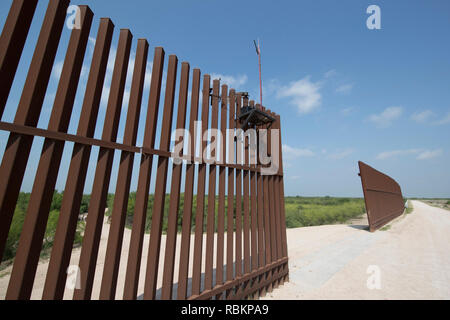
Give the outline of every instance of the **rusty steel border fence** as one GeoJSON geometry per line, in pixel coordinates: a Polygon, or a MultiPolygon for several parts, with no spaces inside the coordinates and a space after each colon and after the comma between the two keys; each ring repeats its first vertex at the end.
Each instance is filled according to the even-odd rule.
{"type": "MultiPolygon", "coordinates": [[[[80,286],[74,290],[73,299],[91,299],[108,192],[113,169],[114,152],[121,151],[113,204],[100,290],[100,299],[112,299],[116,297],[127,207],[135,156],[140,157],[135,205],[122,299],[137,299],[138,293],[150,185],[154,156],[157,156],[156,180],[143,294],[143,299],[157,299],[159,264],[164,263],[160,299],[241,299],[255,295],[263,295],[288,279],[288,268],[281,145],[281,134],[279,140],[279,169],[275,175],[261,175],[262,163],[249,164],[249,147],[245,143],[245,164],[212,163],[191,157],[195,162],[175,164],[170,148],[178,72],[180,73],[176,128],[188,130],[192,137],[197,119],[202,119],[202,133],[208,129],[234,129],[238,124],[236,117],[242,107],[250,105],[266,112],[276,119],[271,128],[280,130],[280,116],[261,106],[216,80],[205,74],[201,84],[201,71],[182,61],[180,72],[177,56],[169,55],[162,116],[161,131],[157,132],[158,117],[164,70],[165,51],[160,47],[155,47],[147,110],[141,110],[149,45],[145,39],[138,39],[124,131],[123,143],[117,141],[133,34],[127,29],[120,30],[105,119],[100,140],[94,137],[114,27],[109,17],[100,20],[76,134],[67,133],[93,19],[93,13],[88,6],[79,6],[79,28],[72,29],[47,129],[37,128],[70,0],[50,0],[46,11],[13,123],[0,121],[0,129],[10,133],[0,167],[0,253],[2,257],[35,136],[45,139],[39,160],[5,299],[30,299],[33,288],[51,204],[66,142],[74,143],[42,295],[42,299],[63,299],[66,288],[67,276],[92,147],[99,148],[85,228],[78,265],[80,286]],[[166,187],[170,188],[170,195],[164,256],[160,262],[166,187]],[[180,249],[176,255],[178,215],[182,181],[184,185],[180,249]],[[146,115],[142,147],[136,144],[139,119],[146,115]],[[175,264],[179,265],[177,286],[174,285],[175,264]],[[171,180],[168,185],[168,165],[172,165],[171,180]],[[193,217],[193,198],[197,195],[197,206],[193,217]],[[190,78],[192,77],[190,105],[188,101],[190,78]],[[154,147],[157,134],[160,138],[159,148],[154,147]],[[217,233],[214,219],[217,201],[217,233]],[[206,251],[203,246],[206,221],[206,251]],[[194,235],[190,233],[195,220],[194,235]],[[189,125],[185,120],[189,110],[189,125]],[[192,266],[192,279],[188,271],[192,266]]],[[[4,111],[37,5],[38,0],[13,0],[0,39],[0,118],[4,111]]],[[[206,150],[205,140],[199,146],[193,138],[189,146],[190,150],[206,150]]],[[[219,147],[223,156],[226,151],[224,141],[219,147]]]]}
{"type": "Polygon", "coordinates": [[[403,214],[405,207],[405,205],[400,186],[395,180],[383,173],[371,167],[363,162],[359,161],[358,163],[360,172],[359,173],[361,179],[369,225],[369,230],[372,232],[380,228],[397,217],[403,214]]]}

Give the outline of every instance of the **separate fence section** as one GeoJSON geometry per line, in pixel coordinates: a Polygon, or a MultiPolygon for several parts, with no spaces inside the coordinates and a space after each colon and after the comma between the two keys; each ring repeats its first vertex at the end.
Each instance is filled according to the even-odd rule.
{"type": "MultiPolygon", "coordinates": [[[[165,53],[162,47],[155,47],[154,52],[147,108],[142,108],[149,47],[145,39],[138,39],[135,56],[131,59],[133,36],[127,28],[120,30],[113,67],[104,123],[98,117],[115,27],[110,19],[102,18],[99,23],[85,91],[82,95],[81,115],[75,134],[68,133],[94,16],[88,6],[77,6],[78,26],[72,29],[47,129],[37,127],[59,44],[65,23],[69,0],[49,0],[47,9],[13,122],[0,122],[0,130],[10,132],[0,166],[0,255],[3,256],[25,172],[31,161],[38,163],[23,225],[5,295],[5,299],[30,299],[36,288],[35,280],[52,200],[59,172],[63,165],[62,156],[68,142],[73,144],[59,215],[43,287],[39,288],[42,299],[63,299],[69,290],[75,299],[93,299],[93,291],[99,291],[99,299],[116,299],[119,291],[122,299],[243,299],[252,295],[263,295],[288,279],[288,259],[284,210],[284,191],[280,133],[275,136],[277,148],[272,148],[271,131],[280,129],[280,116],[249,100],[247,95],[201,73],[199,69],[191,69],[187,62],[179,63],[176,55],[170,55],[164,71],[165,53]],[[74,238],[93,147],[98,149],[86,223],[77,257],[76,287],[68,288],[68,268],[72,265],[74,238]],[[260,160],[261,136],[239,132],[242,125],[237,119],[242,107],[250,106],[268,113],[276,120],[272,123],[256,126],[256,132],[266,130],[268,157],[280,164],[270,175],[265,172],[271,164],[260,160]],[[131,229],[125,230],[133,173],[136,169],[138,177],[131,229]],[[99,261],[106,208],[109,212],[109,222],[104,261],[99,261]],[[30,153],[35,141],[34,137],[45,138],[40,158],[30,160],[30,153]],[[142,147],[137,145],[140,118],[145,118],[142,147]],[[113,205],[107,209],[107,196],[111,189],[115,189],[113,205]],[[129,94],[124,95],[128,70],[132,70],[129,94]],[[150,184],[154,178],[155,187],[153,203],[149,205],[150,184]],[[121,259],[125,267],[123,287],[119,287],[121,259]],[[158,110],[164,82],[165,90],[161,118],[158,110]],[[175,134],[175,144],[183,146],[176,152],[171,150],[171,139],[175,134]],[[120,117],[125,117],[124,133],[119,132],[120,117]],[[115,175],[113,164],[117,154],[121,158],[115,175]],[[156,161],[156,177],[151,176],[154,156],[156,161]],[[100,139],[94,138],[95,129],[102,131],[100,139]],[[101,282],[94,282],[96,275],[101,270],[101,282]],[[140,160],[138,168],[133,165],[136,156],[140,160]],[[123,249],[129,250],[125,258],[121,254],[123,249]],[[159,148],[154,146],[159,136],[159,148]],[[118,143],[119,133],[124,140],[118,143]]],[[[0,38],[0,74],[2,81],[0,92],[0,117],[4,112],[38,0],[14,0],[0,38]]]]}
{"type": "Polygon", "coordinates": [[[405,208],[402,194],[400,186],[395,180],[383,173],[360,161],[358,163],[364,196],[370,231],[372,232],[378,229],[403,213],[405,208]]]}

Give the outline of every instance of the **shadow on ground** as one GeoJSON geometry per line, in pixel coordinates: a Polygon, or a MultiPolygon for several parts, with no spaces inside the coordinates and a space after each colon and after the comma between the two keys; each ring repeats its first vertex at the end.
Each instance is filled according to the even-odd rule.
{"type": "Polygon", "coordinates": [[[347,226],[355,229],[364,230],[369,232],[369,226],[367,225],[353,225],[351,224],[347,226]]]}

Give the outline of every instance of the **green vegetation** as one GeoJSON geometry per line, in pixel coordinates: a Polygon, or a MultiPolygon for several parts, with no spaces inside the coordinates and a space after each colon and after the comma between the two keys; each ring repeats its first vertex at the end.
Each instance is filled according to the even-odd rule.
{"type": "MultiPolygon", "coordinates": [[[[290,228],[328,224],[339,223],[344,223],[349,220],[360,216],[365,213],[365,207],[363,198],[343,198],[321,197],[300,197],[285,197],[286,226],[290,228]]],[[[127,210],[126,221],[126,227],[131,228],[133,219],[136,196],[136,192],[130,193],[127,210]]],[[[145,231],[149,232],[151,227],[152,209],[153,208],[154,196],[150,195],[148,200],[145,231]]],[[[163,224],[162,228],[164,233],[167,231],[167,226],[170,196],[166,195],[165,200],[163,224]]],[[[178,212],[178,231],[181,232],[182,216],[184,205],[184,194],[181,194],[178,212]]],[[[195,195],[193,200],[191,230],[195,230],[195,219],[197,204],[197,199],[195,195]]],[[[107,217],[111,214],[114,201],[114,195],[110,194],[108,197],[108,208],[107,217]]],[[[218,210],[218,197],[216,197],[215,212],[215,229],[217,232],[218,210]]],[[[203,229],[206,231],[206,214],[208,209],[207,196],[205,198],[205,216],[203,229]]],[[[226,199],[225,204],[225,212],[227,212],[228,203],[226,199]]],[[[241,210],[243,216],[243,202],[241,210]]],[[[227,219],[225,219],[225,229],[226,227],[227,219]]]]}
{"type": "MultiPolygon", "coordinates": [[[[358,217],[365,212],[364,199],[348,198],[316,197],[285,197],[286,226],[289,228],[338,223],[344,223],[350,219],[358,217]]],[[[30,197],[30,193],[20,193],[8,238],[6,249],[2,261],[9,260],[15,256],[30,197]]],[[[55,192],[53,198],[42,248],[41,256],[48,254],[52,246],[60,212],[63,194],[55,192]]],[[[130,192],[126,213],[125,225],[128,229],[132,227],[136,198],[136,192],[130,192]]],[[[145,232],[150,232],[154,199],[154,195],[150,195],[148,201],[146,219],[145,232]]],[[[162,227],[163,233],[167,231],[169,205],[171,196],[166,194],[162,227]]],[[[178,212],[178,232],[181,232],[182,219],[184,206],[184,194],[181,194],[178,212]]],[[[82,237],[85,223],[80,221],[77,228],[74,245],[81,245],[82,237]]],[[[106,215],[108,218],[112,214],[114,202],[114,194],[109,194],[107,198],[107,209],[106,215]]],[[[84,195],[81,202],[80,213],[87,213],[91,195],[84,195]]],[[[191,231],[195,230],[195,221],[197,205],[197,196],[193,197],[191,231]]],[[[208,196],[205,195],[205,213],[203,230],[206,231],[208,204],[208,196]]],[[[218,215],[218,196],[215,200],[215,228],[217,231],[218,215]]],[[[228,203],[226,197],[225,206],[225,212],[227,212],[228,203]]],[[[242,217],[244,212],[242,201],[241,208],[242,217]]],[[[225,229],[227,222],[225,218],[225,229]]]]}
{"type": "Polygon", "coordinates": [[[449,210],[450,208],[450,200],[447,198],[434,198],[436,199],[428,198],[420,198],[422,199],[417,199],[431,206],[438,208],[449,210]]]}
{"type": "MultiPolygon", "coordinates": [[[[27,210],[30,197],[30,193],[26,193],[20,192],[17,203],[11,225],[4,254],[2,260],[3,261],[9,260],[15,256],[27,210]]],[[[42,246],[41,255],[46,255],[53,244],[54,238],[59,216],[60,208],[61,210],[62,193],[55,192],[52,201],[48,220],[42,246]]],[[[75,236],[74,244],[77,245],[81,244],[82,238],[82,233],[84,226],[84,222],[79,222],[75,236]]],[[[84,196],[80,210],[81,212],[86,212],[81,210],[86,210],[89,200],[89,196],[84,196]]]]}
{"type": "Polygon", "coordinates": [[[290,228],[328,224],[340,223],[344,223],[349,220],[361,216],[365,211],[364,199],[360,198],[343,198],[321,197],[295,197],[285,197],[286,226],[290,228]]]}
{"type": "Polygon", "coordinates": [[[385,225],[384,227],[380,228],[380,231],[386,231],[390,229],[391,227],[391,225],[385,225]]]}
{"type": "Polygon", "coordinates": [[[413,210],[413,206],[411,201],[408,200],[407,203],[408,207],[406,209],[406,214],[410,214],[413,210]]]}
{"type": "MultiPolygon", "coordinates": [[[[125,226],[129,228],[132,227],[136,198],[136,192],[130,192],[126,215],[125,226]]],[[[154,195],[150,194],[148,199],[145,228],[145,232],[149,234],[151,227],[152,215],[152,211],[154,203],[154,195]]],[[[170,201],[170,195],[166,194],[165,198],[164,213],[162,224],[162,230],[164,234],[167,231],[168,223],[168,216],[170,201]]],[[[178,209],[178,218],[177,220],[178,232],[181,232],[182,220],[184,205],[184,193],[181,192],[178,209]]],[[[194,194],[192,207],[191,226],[191,231],[195,231],[195,221],[197,205],[197,196],[194,194]]],[[[112,214],[114,202],[114,194],[108,194],[107,203],[108,210],[106,214],[108,217],[112,214]]],[[[205,212],[203,229],[206,233],[206,228],[208,208],[208,195],[205,195],[204,204],[204,212],[205,212]]],[[[215,202],[215,229],[217,232],[218,214],[218,198],[216,195],[215,202]]],[[[227,196],[225,199],[225,212],[227,212],[228,204],[227,196]]],[[[241,214],[243,215],[243,210],[244,206],[242,201],[241,206],[241,214]]],[[[225,219],[225,227],[226,229],[227,219],[225,219]]],[[[234,201],[234,207],[236,204],[234,201]]]]}

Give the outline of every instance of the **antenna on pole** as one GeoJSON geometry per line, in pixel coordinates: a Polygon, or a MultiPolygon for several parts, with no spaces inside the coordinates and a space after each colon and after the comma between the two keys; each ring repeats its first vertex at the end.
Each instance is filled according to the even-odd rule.
{"type": "Polygon", "coordinates": [[[256,52],[258,56],[259,72],[260,92],[260,104],[262,107],[262,82],[261,65],[261,56],[260,43],[258,38],[258,44],[254,39],[253,41],[255,46],[256,52]]]}
{"type": "MultiPolygon", "coordinates": [[[[276,119],[268,113],[264,111],[253,106],[243,106],[238,114],[237,119],[241,124],[241,128],[245,131],[249,128],[256,128],[262,125],[268,125],[269,129],[271,125],[276,119]]],[[[258,38],[258,43],[254,40],[255,49],[258,56],[259,69],[260,91],[260,103],[262,107],[262,87],[261,64],[261,53],[259,40],[258,38]]],[[[248,97],[248,93],[240,93],[248,97]]]]}

